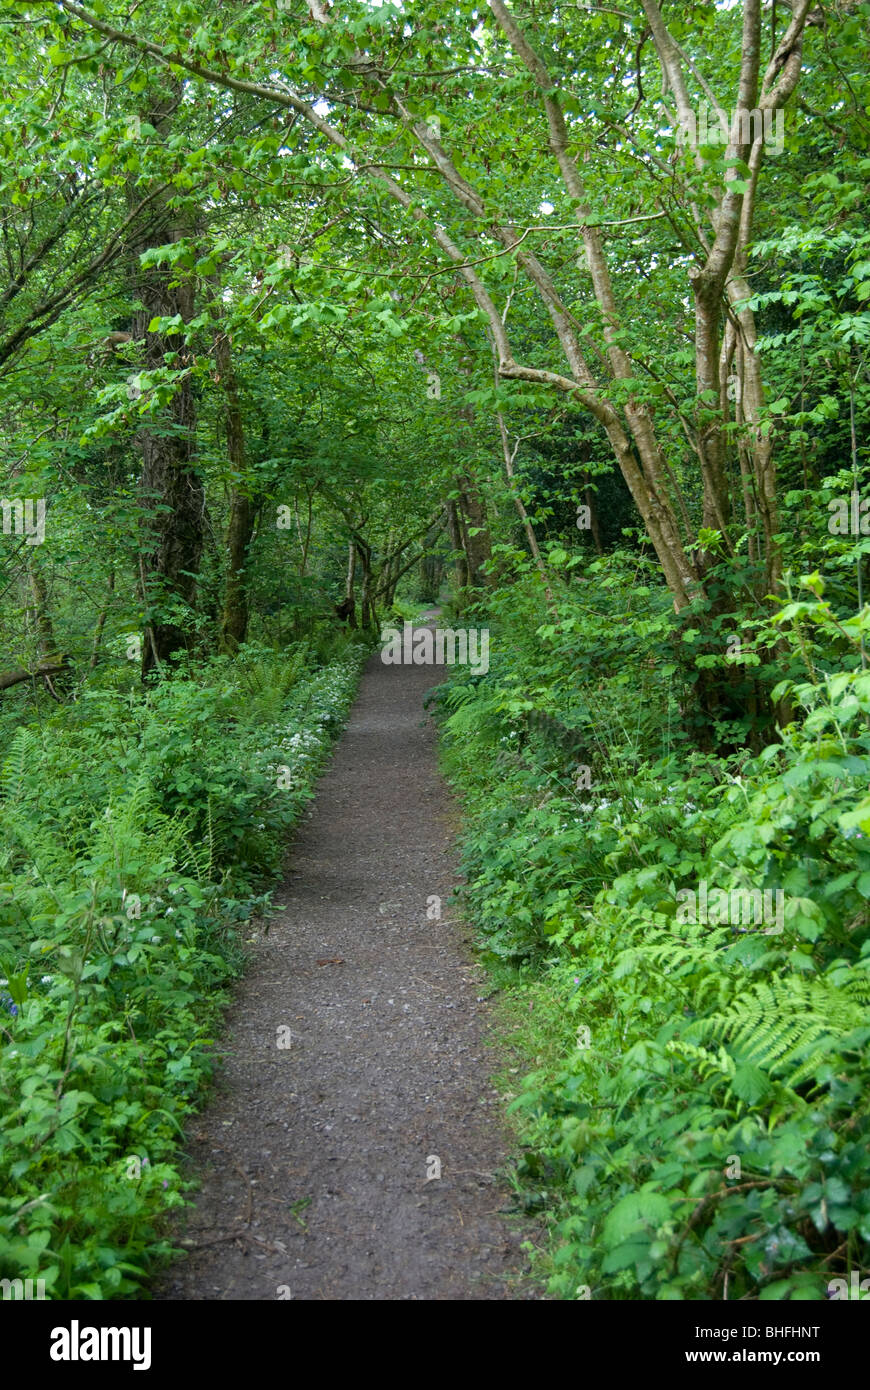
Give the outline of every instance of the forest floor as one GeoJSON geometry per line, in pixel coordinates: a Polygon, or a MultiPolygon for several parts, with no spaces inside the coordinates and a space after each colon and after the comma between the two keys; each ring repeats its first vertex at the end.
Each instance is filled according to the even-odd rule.
{"type": "Polygon", "coordinates": [[[512,1149],[490,1075],[502,1061],[492,1044],[490,1011],[480,998],[485,974],[473,961],[467,930],[447,909],[458,868],[452,832],[457,813],[437,770],[435,728],[421,701],[440,676],[431,666],[385,666],[376,652],[366,668],[350,722],[293,845],[286,882],[274,898],[281,909],[255,943],[219,1048],[223,1062],[212,1098],[187,1135],[190,1168],[202,1184],[195,1204],[179,1222],[179,1238],[191,1248],[153,1291],[162,1300],[267,1300],[536,1299],[542,1294],[530,1281],[522,1242],[535,1233],[504,1213],[514,1202],[498,1171],[512,1149]],[[433,897],[441,899],[441,920],[426,918],[433,897]]]}

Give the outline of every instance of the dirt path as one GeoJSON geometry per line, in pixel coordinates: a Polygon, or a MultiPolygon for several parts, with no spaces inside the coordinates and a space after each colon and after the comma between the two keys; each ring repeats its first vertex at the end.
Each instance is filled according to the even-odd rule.
{"type": "Polygon", "coordinates": [[[421,699],[440,677],[432,667],[384,666],[376,653],[366,668],[353,716],[294,845],[288,879],[274,899],[285,907],[259,943],[229,1019],[223,1075],[210,1106],[194,1124],[189,1154],[204,1184],[185,1236],[201,1247],[171,1270],[155,1297],[174,1300],[273,1299],[387,1300],[536,1298],[524,1281],[523,1230],[500,1214],[512,1199],[492,1174],[508,1153],[497,1097],[487,1080],[497,1061],[483,1041],[487,1012],[478,998],[483,976],[472,962],[461,926],[450,922],[446,904],[457,873],[450,828],[455,814],[436,769],[435,732],[421,699]],[[442,902],[442,920],[427,920],[427,902],[436,895],[442,902]],[[281,1027],[291,1029],[290,1047],[277,1047],[281,1027]],[[443,1176],[426,1181],[435,1157],[443,1176]]]}

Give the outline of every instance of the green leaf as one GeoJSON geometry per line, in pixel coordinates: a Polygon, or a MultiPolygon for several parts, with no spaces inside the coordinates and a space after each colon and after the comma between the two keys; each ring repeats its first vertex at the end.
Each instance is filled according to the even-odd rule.
{"type": "Polygon", "coordinates": [[[671,1215],[671,1206],[667,1198],[660,1193],[649,1191],[643,1191],[628,1194],[620,1200],[606,1218],[603,1231],[603,1240],[606,1247],[610,1248],[622,1242],[640,1226],[651,1226],[656,1228],[671,1215]]]}
{"type": "Polygon", "coordinates": [[[770,1086],[769,1078],[759,1068],[750,1064],[743,1064],[736,1070],[731,1082],[732,1088],[737,1096],[748,1104],[754,1106],[768,1094],[770,1086]]]}

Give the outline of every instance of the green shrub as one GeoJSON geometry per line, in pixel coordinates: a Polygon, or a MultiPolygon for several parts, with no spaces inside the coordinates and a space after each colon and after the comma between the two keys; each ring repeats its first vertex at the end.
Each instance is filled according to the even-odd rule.
{"type": "MultiPolygon", "coordinates": [[[[547,1267],[553,1296],[617,1299],[820,1299],[831,1279],[870,1264],[870,908],[870,677],[853,658],[846,669],[826,671],[817,658],[826,634],[857,649],[862,624],[837,621],[815,586],[816,599],[784,607],[781,622],[799,656],[807,623],[815,627],[812,679],[788,686],[799,715],[778,744],[725,758],[688,752],[629,716],[628,688],[615,668],[604,680],[597,727],[580,748],[595,748],[593,787],[576,786],[560,730],[594,701],[588,687],[601,671],[551,674],[556,659],[538,627],[539,657],[498,626],[489,676],[472,684],[462,674],[439,692],[446,769],[465,800],[465,899],[484,951],[521,1020],[512,1042],[533,1070],[519,1083],[505,1077],[525,1145],[516,1180],[521,1206],[546,1214],[554,1236],[547,1267]],[[702,883],[742,910],[705,921],[698,909],[702,883]],[[744,894],[758,889],[772,913],[747,920],[744,894]],[[531,705],[548,709],[549,721],[536,739],[524,726],[531,705]]],[[[668,707],[668,678],[660,667],[644,699],[660,711],[668,707]]]]}
{"type": "Polygon", "coordinates": [[[48,727],[22,727],[8,737],[0,758],[0,1241],[0,1278],[42,1277],[51,1298],[100,1298],[132,1296],[158,1260],[170,1253],[164,1217],[184,1199],[178,1151],[186,1115],[200,1105],[212,1067],[213,1036],[229,986],[242,967],[241,928],[251,915],[268,909],[264,881],[279,868],[288,830],[311,794],[313,780],[348,708],[366,650],[344,643],[341,656],[320,667],[307,645],[286,653],[246,648],[234,661],[217,660],[193,681],[184,672],[135,697],[108,686],[85,689],[86,716],[74,706],[58,711],[48,727]]]}

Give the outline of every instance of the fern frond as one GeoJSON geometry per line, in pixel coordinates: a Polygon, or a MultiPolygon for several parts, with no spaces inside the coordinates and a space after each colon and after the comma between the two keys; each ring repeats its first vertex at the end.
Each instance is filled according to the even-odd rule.
{"type": "Polygon", "coordinates": [[[24,727],[19,727],[11,738],[5,758],[0,766],[0,798],[16,802],[22,794],[28,769],[29,756],[37,745],[33,732],[24,727]]]}
{"type": "Polygon", "coordinates": [[[812,980],[793,974],[759,982],[724,1010],[693,1023],[687,1031],[687,1038],[726,1042],[739,1049],[747,1062],[772,1074],[782,1074],[796,1062],[801,1064],[786,1084],[798,1084],[796,1077],[807,1079],[839,1040],[867,1021],[867,1007],[870,1002],[870,982],[862,971],[839,986],[823,976],[812,980]]]}
{"type": "Polygon", "coordinates": [[[184,845],[187,852],[178,865],[182,872],[192,868],[200,885],[208,884],[212,879],[216,857],[212,805],[210,796],[207,803],[207,819],[204,843],[196,844],[190,836],[189,826],[185,826],[184,845]]]}

